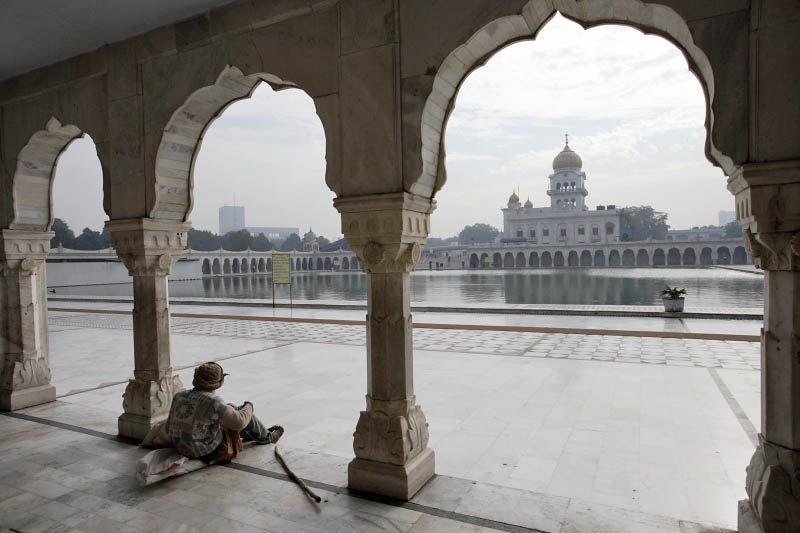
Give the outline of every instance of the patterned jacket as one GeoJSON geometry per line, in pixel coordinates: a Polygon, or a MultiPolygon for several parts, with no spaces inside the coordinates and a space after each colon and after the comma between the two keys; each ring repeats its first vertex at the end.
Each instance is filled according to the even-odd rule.
{"type": "Polygon", "coordinates": [[[214,451],[222,441],[222,426],[239,432],[245,428],[252,418],[252,406],[246,403],[240,410],[227,404],[218,396],[208,391],[193,389],[180,392],[174,395],[166,426],[167,432],[176,448],[181,454],[191,458],[203,457],[214,451]]]}

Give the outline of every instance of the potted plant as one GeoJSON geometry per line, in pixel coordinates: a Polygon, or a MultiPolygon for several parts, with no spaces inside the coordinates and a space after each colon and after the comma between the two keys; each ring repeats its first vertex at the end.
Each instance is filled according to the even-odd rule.
{"type": "Polygon", "coordinates": [[[664,305],[665,312],[682,312],[684,308],[684,304],[685,300],[683,295],[686,295],[686,289],[681,288],[665,286],[667,287],[661,291],[662,300],[664,305]]]}

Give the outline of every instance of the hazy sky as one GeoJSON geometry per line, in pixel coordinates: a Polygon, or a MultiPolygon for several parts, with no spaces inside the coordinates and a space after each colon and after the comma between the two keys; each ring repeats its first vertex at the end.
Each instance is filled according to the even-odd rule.
{"type": "MultiPolygon", "coordinates": [[[[446,134],[448,181],[437,196],[438,206],[432,217],[432,236],[450,236],[476,221],[502,226],[501,208],[517,186],[523,202],[529,195],[535,206],[550,205],[546,190],[553,157],[563,148],[564,132],[570,133],[570,146],[581,155],[587,175],[588,204],[647,205],[668,213],[671,226],[677,229],[716,223],[718,210],[733,210],[733,198],[725,188],[724,174],[706,160],[703,152],[705,105],[700,84],[689,70],[682,54],[666,40],[617,25],[587,30],[557,15],[534,40],[509,46],[468,77],[461,88],[446,134]]],[[[340,235],[339,217],[332,205],[333,194],[324,183],[325,148],[324,133],[310,98],[298,90],[274,92],[263,84],[250,99],[233,104],[207,131],[195,170],[195,204],[190,218],[195,228],[218,231],[218,206],[234,204],[245,206],[247,225],[309,227],[332,239],[340,235]]],[[[100,228],[103,220],[100,171],[90,140],[75,141],[60,159],[54,189],[55,213],[78,231],[86,226],[100,228]]]]}

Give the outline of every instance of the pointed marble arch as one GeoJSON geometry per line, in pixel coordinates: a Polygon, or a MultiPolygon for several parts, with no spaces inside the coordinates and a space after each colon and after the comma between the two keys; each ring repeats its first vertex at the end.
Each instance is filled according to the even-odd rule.
{"type": "Polygon", "coordinates": [[[444,59],[435,76],[432,89],[425,102],[421,118],[422,160],[422,172],[410,188],[411,193],[431,198],[446,182],[444,135],[447,122],[461,85],[470,72],[483,65],[492,55],[506,46],[518,41],[535,39],[536,35],[557,12],[587,28],[605,24],[619,24],[637,29],[646,34],[654,34],[664,37],[680,49],[687,60],[690,70],[697,76],[703,89],[706,103],[706,156],[713,163],[720,166],[727,176],[734,170],[734,162],[714,145],[711,134],[714,126],[713,104],[715,87],[711,63],[703,51],[695,44],[686,21],[670,7],[654,4],[646,4],[638,0],[609,0],[597,1],[575,0],[531,0],[523,8],[520,14],[498,18],[477,31],[463,44],[456,48],[444,59]]]}
{"type": "Polygon", "coordinates": [[[13,216],[8,229],[39,231],[47,231],[53,223],[52,194],[54,177],[58,159],[73,140],[83,137],[84,133],[76,125],[63,125],[53,116],[47,123],[44,129],[34,133],[28,142],[19,152],[12,183],[13,216]]]}
{"type": "Polygon", "coordinates": [[[251,97],[256,88],[263,82],[267,83],[276,91],[289,88],[298,88],[295,84],[268,73],[257,73],[246,75],[237,67],[228,64],[220,74],[214,84],[195,90],[173,114],[164,129],[155,160],[155,202],[148,216],[152,218],[182,221],[187,221],[193,206],[193,175],[195,162],[205,134],[211,124],[233,103],[251,97]]]}

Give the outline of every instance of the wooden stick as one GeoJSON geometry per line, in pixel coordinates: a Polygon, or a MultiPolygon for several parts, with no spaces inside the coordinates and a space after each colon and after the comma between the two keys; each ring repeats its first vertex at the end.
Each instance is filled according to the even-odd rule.
{"type": "Polygon", "coordinates": [[[274,448],[274,452],[277,459],[292,481],[294,481],[306,494],[306,495],[317,503],[321,503],[321,498],[317,495],[298,477],[294,473],[287,464],[279,452],[277,445],[274,448]]]}

